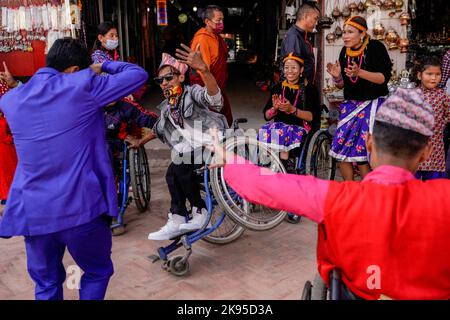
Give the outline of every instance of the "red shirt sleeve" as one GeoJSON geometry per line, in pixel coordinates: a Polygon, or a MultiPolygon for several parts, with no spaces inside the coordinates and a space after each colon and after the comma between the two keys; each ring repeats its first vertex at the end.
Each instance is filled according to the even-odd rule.
{"type": "Polygon", "coordinates": [[[282,210],[306,217],[315,222],[319,223],[323,222],[325,201],[327,194],[329,185],[329,181],[321,180],[311,176],[305,176],[299,175],[274,173],[268,169],[259,167],[251,163],[240,157],[236,156],[224,166],[224,177],[229,186],[241,196],[248,201],[260,204],[270,208],[282,210]]]}

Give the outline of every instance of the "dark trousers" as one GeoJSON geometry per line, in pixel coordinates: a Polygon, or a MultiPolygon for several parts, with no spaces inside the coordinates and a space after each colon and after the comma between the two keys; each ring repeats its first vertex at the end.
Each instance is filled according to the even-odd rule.
{"type": "Polygon", "coordinates": [[[166,180],[171,197],[171,207],[170,209],[171,213],[183,216],[187,216],[189,214],[186,207],[186,200],[189,200],[191,207],[206,208],[205,202],[203,200],[200,193],[201,189],[199,178],[195,171],[203,165],[189,164],[176,164],[172,162],[169,166],[166,175],[166,180]]]}
{"type": "Polygon", "coordinates": [[[70,229],[55,233],[36,236],[25,236],[28,271],[35,284],[35,300],[63,300],[63,284],[66,279],[66,271],[62,261],[66,247],[76,263],[84,272],[80,279],[79,292],[81,300],[100,300],[104,299],[109,280],[113,273],[113,264],[111,259],[112,237],[110,227],[110,219],[104,216],[100,216],[88,223],[70,229]]]}

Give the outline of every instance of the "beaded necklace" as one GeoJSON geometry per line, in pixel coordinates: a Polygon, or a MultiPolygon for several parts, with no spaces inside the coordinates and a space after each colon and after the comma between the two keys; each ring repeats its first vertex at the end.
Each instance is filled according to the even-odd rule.
{"type": "Polygon", "coordinates": [[[284,101],[288,100],[285,97],[285,91],[286,87],[287,87],[295,91],[296,89],[297,91],[297,92],[295,100],[293,105],[296,109],[296,107],[301,90],[300,91],[300,86],[298,85],[289,84],[287,81],[288,80],[284,80],[282,84],[282,95],[283,101],[284,101]]]}

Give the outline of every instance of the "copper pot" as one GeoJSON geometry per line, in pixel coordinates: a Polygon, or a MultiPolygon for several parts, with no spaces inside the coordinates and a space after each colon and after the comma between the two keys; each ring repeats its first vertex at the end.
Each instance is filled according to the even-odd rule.
{"type": "Polygon", "coordinates": [[[393,0],[386,0],[383,5],[383,8],[386,10],[390,10],[395,8],[395,1],[393,0]]]}
{"type": "Polygon", "coordinates": [[[385,36],[385,29],[381,22],[377,22],[374,27],[373,29],[373,33],[376,39],[379,40],[384,40],[385,36]]]}
{"type": "Polygon", "coordinates": [[[351,13],[351,12],[348,6],[344,6],[344,8],[342,10],[342,17],[346,18],[350,17],[351,13]]]}
{"type": "Polygon", "coordinates": [[[372,0],[373,4],[373,5],[381,7],[383,4],[384,3],[380,0],[372,0]]]}
{"type": "Polygon", "coordinates": [[[333,18],[336,20],[341,16],[341,12],[337,6],[333,9],[332,14],[333,18]]]}
{"type": "Polygon", "coordinates": [[[385,40],[388,46],[389,51],[390,50],[393,50],[398,49],[398,46],[400,38],[397,32],[392,28],[390,28],[387,32],[385,40]]]}
{"type": "Polygon", "coordinates": [[[333,33],[329,33],[328,35],[327,33],[326,39],[329,44],[330,42],[330,44],[335,42],[336,38],[335,34],[333,33]]]}
{"type": "Polygon", "coordinates": [[[337,39],[341,38],[343,33],[342,28],[338,25],[335,30],[334,33],[337,39]]]}
{"type": "Polygon", "coordinates": [[[395,0],[395,8],[397,12],[401,12],[403,10],[403,6],[404,2],[403,0],[395,0]]]}
{"type": "Polygon", "coordinates": [[[366,10],[370,7],[375,5],[374,2],[374,0],[366,0],[364,3],[364,5],[366,9],[366,10]]]}
{"type": "Polygon", "coordinates": [[[358,6],[355,2],[351,2],[353,3],[350,3],[348,7],[351,13],[353,13],[357,11],[358,10],[358,6]]]}
{"type": "Polygon", "coordinates": [[[362,0],[358,3],[358,11],[360,12],[364,12],[366,9],[365,5],[362,0]]]}
{"type": "Polygon", "coordinates": [[[409,40],[407,38],[403,38],[399,40],[399,45],[401,54],[402,53],[406,53],[408,52],[409,44],[409,40]]]}
{"type": "Polygon", "coordinates": [[[401,25],[408,25],[411,19],[410,15],[408,14],[410,13],[404,12],[399,16],[399,18],[401,25]]]}

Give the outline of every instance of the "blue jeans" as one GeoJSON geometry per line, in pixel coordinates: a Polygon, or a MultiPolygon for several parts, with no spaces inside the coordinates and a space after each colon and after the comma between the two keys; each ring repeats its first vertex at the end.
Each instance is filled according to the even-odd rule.
{"type": "Polygon", "coordinates": [[[79,294],[81,300],[100,300],[104,299],[109,280],[114,271],[111,258],[112,238],[110,227],[110,222],[106,216],[100,216],[86,224],[55,233],[42,235],[25,237],[28,271],[35,284],[35,300],[63,300],[63,284],[66,279],[66,271],[62,262],[66,247],[76,263],[85,272],[81,278],[79,294]]]}

